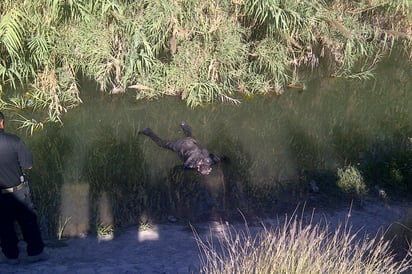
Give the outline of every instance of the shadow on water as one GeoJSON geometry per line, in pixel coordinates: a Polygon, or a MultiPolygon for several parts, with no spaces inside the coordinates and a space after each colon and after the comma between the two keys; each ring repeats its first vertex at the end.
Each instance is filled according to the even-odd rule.
{"type": "Polygon", "coordinates": [[[340,196],[352,200],[351,192],[345,197],[337,184],[337,171],[352,165],[358,169],[372,194],[375,184],[389,193],[410,192],[412,158],[410,145],[412,109],[412,97],[411,67],[395,65],[391,59],[379,66],[376,78],[365,82],[316,76],[307,82],[307,87],[303,92],[287,91],[283,96],[270,96],[245,99],[239,106],[219,104],[196,109],[188,109],[179,98],[169,97],[149,102],[135,102],[132,94],[114,97],[100,95],[95,86],[86,82],[82,85],[84,104],[66,114],[63,127],[49,125],[41,132],[26,140],[35,156],[35,165],[31,173],[33,191],[42,216],[46,216],[51,235],[63,229],[67,235],[79,235],[111,226],[118,227],[147,222],[151,219],[164,220],[170,215],[186,220],[238,217],[238,208],[247,215],[272,214],[280,212],[288,206],[294,208],[296,204],[310,201],[316,207],[333,205],[340,196]],[[219,156],[226,156],[227,160],[217,166],[209,177],[202,177],[191,171],[183,171],[180,161],[174,153],[160,148],[151,141],[138,135],[139,130],[149,126],[161,137],[170,140],[181,138],[180,120],[192,126],[196,138],[200,144],[219,156]],[[309,183],[314,181],[319,189],[315,192],[309,183]]]}
{"type": "Polygon", "coordinates": [[[219,220],[223,218],[229,218],[233,219],[233,212],[240,209],[244,214],[248,214],[251,209],[251,205],[248,195],[250,192],[250,177],[249,170],[251,163],[248,156],[244,151],[240,143],[235,141],[228,133],[223,125],[218,123],[214,129],[214,135],[206,147],[212,147],[219,152],[221,161],[218,165],[214,166],[213,171],[207,176],[201,176],[197,172],[193,171],[184,170],[181,165],[177,166],[171,170],[168,177],[171,193],[171,199],[174,204],[175,213],[178,217],[193,220],[208,220],[212,219],[219,220]]]}
{"type": "Polygon", "coordinates": [[[144,171],[145,169],[140,146],[135,140],[138,132],[130,132],[120,136],[116,136],[116,133],[105,125],[99,129],[90,144],[85,156],[85,160],[82,166],[84,169],[81,174],[84,181],[89,182],[91,209],[92,215],[95,219],[92,223],[97,224],[97,229],[103,229],[111,225],[115,227],[120,227],[125,224],[129,224],[139,220],[139,216],[146,210],[145,205],[148,189],[144,171]]]}

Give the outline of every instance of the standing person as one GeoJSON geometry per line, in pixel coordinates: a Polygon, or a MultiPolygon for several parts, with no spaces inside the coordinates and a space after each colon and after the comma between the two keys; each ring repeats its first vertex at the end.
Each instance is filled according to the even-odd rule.
{"type": "Polygon", "coordinates": [[[37,216],[30,198],[30,194],[28,184],[23,175],[23,169],[30,169],[32,166],[32,156],[23,142],[18,136],[4,132],[4,127],[5,121],[3,113],[0,111],[0,235],[2,251],[5,256],[8,263],[17,264],[19,255],[18,240],[15,229],[15,222],[19,223],[24,240],[27,244],[27,250],[28,260],[32,262],[47,259],[47,255],[43,252],[44,246],[37,220],[37,216]]]}

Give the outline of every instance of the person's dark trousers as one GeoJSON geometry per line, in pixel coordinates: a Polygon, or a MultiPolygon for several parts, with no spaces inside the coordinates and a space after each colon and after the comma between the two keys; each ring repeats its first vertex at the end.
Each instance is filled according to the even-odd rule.
{"type": "Polygon", "coordinates": [[[44,244],[42,240],[40,230],[37,221],[37,216],[30,198],[29,186],[25,186],[25,187],[12,193],[0,194],[0,235],[2,251],[7,258],[12,259],[17,259],[19,255],[18,242],[18,238],[15,229],[15,221],[19,224],[24,240],[27,244],[27,256],[34,256],[40,254],[44,248],[44,244]]]}

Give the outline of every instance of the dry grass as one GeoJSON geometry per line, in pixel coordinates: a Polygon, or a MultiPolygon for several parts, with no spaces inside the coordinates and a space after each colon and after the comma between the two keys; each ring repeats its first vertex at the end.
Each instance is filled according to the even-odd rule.
{"type": "Polygon", "coordinates": [[[412,251],[409,243],[411,242],[412,238],[412,209],[408,208],[405,212],[403,217],[397,222],[392,225],[389,229],[386,235],[386,239],[392,239],[391,243],[393,248],[397,250],[401,255],[409,251],[410,252],[412,251]]]}
{"type": "Polygon", "coordinates": [[[346,224],[340,225],[334,230],[330,230],[328,225],[310,222],[305,224],[295,216],[285,220],[284,224],[271,227],[264,226],[257,233],[252,233],[250,228],[246,224],[245,229],[235,229],[231,227],[226,227],[221,236],[203,240],[196,234],[197,243],[201,252],[201,273],[403,273],[411,269],[411,258],[409,254],[401,260],[395,260],[396,255],[390,248],[390,242],[385,240],[383,235],[361,237],[360,231],[352,232],[351,227],[346,224]]]}

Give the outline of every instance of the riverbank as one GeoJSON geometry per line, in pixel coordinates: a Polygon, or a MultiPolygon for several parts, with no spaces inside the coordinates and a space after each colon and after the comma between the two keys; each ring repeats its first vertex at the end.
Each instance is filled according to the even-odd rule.
{"type": "MultiPolygon", "coordinates": [[[[178,223],[167,223],[163,224],[154,224],[145,231],[138,231],[136,227],[131,227],[119,233],[111,240],[99,240],[95,237],[89,236],[82,238],[73,238],[57,243],[48,241],[46,249],[50,257],[47,261],[39,262],[32,264],[28,263],[22,251],[21,264],[15,265],[1,264],[1,273],[37,274],[52,273],[74,273],[78,274],[85,273],[142,273],[146,274],[163,273],[173,274],[194,273],[199,273],[199,251],[194,234],[189,226],[178,223]]],[[[367,233],[374,236],[378,231],[386,231],[405,217],[410,207],[405,204],[392,204],[386,205],[379,202],[369,202],[361,208],[352,210],[349,206],[336,211],[325,211],[305,209],[305,214],[300,215],[315,223],[320,222],[327,222],[330,228],[346,222],[352,226],[353,233],[361,229],[361,233],[367,233]]],[[[224,232],[228,225],[233,227],[238,231],[245,228],[245,224],[237,223],[204,222],[193,225],[196,231],[202,239],[209,237],[211,232],[214,237],[219,237],[224,232]]],[[[260,223],[271,224],[282,223],[282,215],[277,218],[271,218],[247,224],[252,232],[260,231],[260,223]]]]}

